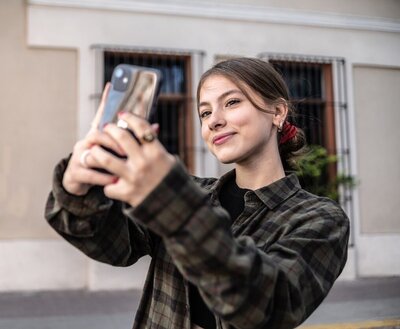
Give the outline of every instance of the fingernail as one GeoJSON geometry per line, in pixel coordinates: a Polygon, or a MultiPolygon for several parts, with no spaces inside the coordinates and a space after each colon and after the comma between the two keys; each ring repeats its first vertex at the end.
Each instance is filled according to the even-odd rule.
{"type": "Polygon", "coordinates": [[[160,126],[157,122],[156,124],[152,124],[153,131],[157,134],[158,134],[160,130],[160,126]]]}

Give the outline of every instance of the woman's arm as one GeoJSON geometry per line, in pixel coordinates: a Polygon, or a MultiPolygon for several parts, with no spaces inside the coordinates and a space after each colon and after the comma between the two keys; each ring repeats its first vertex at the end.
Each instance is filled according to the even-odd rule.
{"type": "Polygon", "coordinates": [[[230,216],[222,208],[211,206],[206,195],[187,175],[181,165],[177,163],[157,188],[152,191],[140,205],[130,210],[130,216],[161,236],[176,265],[184,276],[198,287],[206,303],[219,318],[237,328],[293,328],[298,325],[316,308],[326,295],[334,281],[342,269],[346,259],[347,243],[349,226],[347,218],[341,210],[329,202],[321,203],[321,207],[316,207],[298,214],[297,226],[292,227],[273,243],[264,245],[256,244],[251,237],[232,237],[230,216]]]}
{"type": "MultiPolygon", "coordinates": [[[[73,245],[90,257],[99,261],[118,266],[127,266],[134,263],[143,255],[151,255],[159,238],[140,225],[131,221],[123,213],[123,206],[121,202],[113,200],[105,196],[103,190],[105,185],[113,185],[118,177],[92,169],[102,167],[91,154],[91,148],[103,146],[122,156],[126,155],[113,138],[97,128],[104,110],[110,84],[107,84],[103,92],[100,104],[87,135],[75,144],[73,151],[69,158],[62,160],[55,168],[53,179],[53,187],[46,204],[45,216],[51,226],[62,236],[73,245]]],[[[102,152],[114,157],[102,148],[102,152]]]]}
{"type": "Polygon", "coordinates": [[[108,198],[104,195],[102,186],[93,186],[84,196],[76,196],[67,192],[62,184],[63,178],[69,159],[64,159],[55,168],[53,180],[53,188],[48,198],[45,211],[45,216],[49,224],[65,239],[77,248],[93,259],[116,266],[127,266],[134,263],[144,255],[152,255],[156,243],[158,238],[139,224],[135,223],[123,214],[122,203],[108,198]]]}

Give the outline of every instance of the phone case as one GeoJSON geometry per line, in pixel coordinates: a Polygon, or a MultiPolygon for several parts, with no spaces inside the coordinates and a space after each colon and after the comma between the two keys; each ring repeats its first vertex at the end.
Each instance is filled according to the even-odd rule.
{"type": "Polygon", "coordinates": [[[140,116],[150,121],[154,116],[156,108],[156,103],[161,85],[162,75],[159,70],[151,68],[125,64],[121,64],[115,67],[112,75],[111,86],[106,102],[104,112],[99,124],[99,129],[102,129],[109,122],[117,123],[117,116],[120,111],[127,111],[140,116]]]}

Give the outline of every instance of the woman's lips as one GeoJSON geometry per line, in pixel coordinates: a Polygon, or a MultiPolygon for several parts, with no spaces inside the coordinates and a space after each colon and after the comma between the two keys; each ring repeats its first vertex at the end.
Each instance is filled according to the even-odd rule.
{"type": "Polygon", "coordinates": [[[214,145],[220,145],[224,143],[231,138],[234,134],[235,133],[227,133],[219,135],[218,135],[213,138],[212,141],[214,145]]]}

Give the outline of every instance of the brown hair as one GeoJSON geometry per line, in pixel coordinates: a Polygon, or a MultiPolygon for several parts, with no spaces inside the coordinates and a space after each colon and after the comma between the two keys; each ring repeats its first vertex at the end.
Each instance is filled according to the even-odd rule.
{"type": "MultiPolygon", "coordinates": [[[[243,93],[256,108],[261,111],[271,113],[271,112],[263,108],[252,99],[246,89],[246,86],[250,88],[259,95],[260,95],[266,104],[275,104],[283,102],[287,103],[288,107],[288,115],[286,120],[290,122],[293,121],[295,112],[293,107],[289,101],[289,92],[287,86],[282,77],[273,67],[270,63],[257,58],[235,58],[224,61],[218,63],[203,74],[198,85],[197,92],[197,101],[199,102],[200,91],[206,79],[211,76],[216,75],[221,75],[232,81],[243,93]]],[[[306,143],[304,132],[298,127],[297,132],[295,136],[283,144],[279,144],[279,152],[284,168],[289,170],[295,168],[295,160],[302,152],[306,143]]],[[[278,133],[278,142],[281,137],[281,133],[278,133]]]]}

